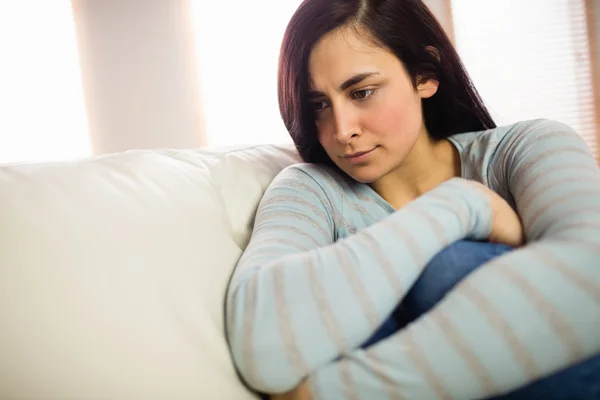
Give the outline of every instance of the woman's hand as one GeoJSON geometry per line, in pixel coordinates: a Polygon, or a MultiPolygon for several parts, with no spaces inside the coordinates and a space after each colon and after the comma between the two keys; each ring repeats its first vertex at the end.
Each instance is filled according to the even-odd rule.
{"type": "Polygon", "coordinates": [[[311,398],[306,380],[304,380],[293,390],[286,393],[280,394],[272,395],[270,399],[273,400],[310,400],[311,398]]]}
{"type": "Polygon", "coordinates": [[[518,215],[502,197],[492,190],[480,183],[474,182],[475,185],[488,196],[492,207],[493,219],[491,232],[488,241],[495,243],[500,243],[508,245],[512,247],[518,247],[524,244],[525,237],[521,221],[518,215]]]}

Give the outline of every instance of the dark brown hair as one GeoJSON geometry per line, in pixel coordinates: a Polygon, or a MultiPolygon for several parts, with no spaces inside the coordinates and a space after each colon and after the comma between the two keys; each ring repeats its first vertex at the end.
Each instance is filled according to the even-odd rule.
{"type": "Polygon", "coordinates": [[[495,124],[468,75],[455,49],[437,20],[421,0],[304,0],[292,17],[285,32],[280,53],[278,75],[278,97],[281,116],[304,162],[333,164],[318,141],[314,116],[308,102],[309,81],[308,60],[313,47],[324,35],[342,26],[353,28],[365,34],[365,38],[389,50],[397,56],[404,65],[416,88],[418,82],[433,78],[440,83],[436,95],[423,100],[423,117],[427,129],[432,139],[441,139],[457,133],[495,128],[495,124]]]}

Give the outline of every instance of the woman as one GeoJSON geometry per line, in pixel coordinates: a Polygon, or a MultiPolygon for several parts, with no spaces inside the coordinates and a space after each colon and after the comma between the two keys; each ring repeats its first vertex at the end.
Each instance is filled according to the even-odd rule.
{"type": "MultiPolygon", "coordinates": [[[[245,381],[256,390],[286,398],[342,399],[485,399],[513,391],[514,398],[547,379],[575,389],[587,387],[588,371],[598,371],[600,346],[600,172],[587,146],[572,129],[558,122],[539,119],[496,128],[440,25],[420,0],[305,0],[290,21],[282,45],[279,69],[279,99],[282,118],[305,162],[283,170],[268,188],[258,208],[252,238],[235,271],[227,295],[227,328],[234,361],[245,381]],[[412,296],[423,278],[433,284],[443,269],[461,269],[435,300],[440,302],[415,311],[412,296]],[[435,261],[458,245],[460,254],[439,268],[435,261]],[[466,269],[464,258],[479,251],[489,254],[466,269]]],[[[560,391],[540,392],[547,400],[560,391]]]]}

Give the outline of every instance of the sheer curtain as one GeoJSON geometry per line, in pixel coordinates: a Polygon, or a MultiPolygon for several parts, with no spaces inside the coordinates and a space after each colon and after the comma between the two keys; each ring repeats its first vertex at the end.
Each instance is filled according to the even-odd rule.
{"type": "Polygon", "coordinates": [[[475,84],[499,125],[525,119],[540,118],[556,119],[570,125],[581,134],[597,157],[598,151],[596,116],[597,105],[594,98],[591,52],[585,0],[451,0],[456,47],[475,84]]]}
{"type": "Polygon", "coordinates": [[[90,148],[74,25],[70,0],[35,1],[0,1],[0,48],[2,52],[2,62],[0,77],[0,163],[31,161],[43,161],[84,157],[90,155],[90,148]]]}
{"type": "Polygon", "coordinates": [[[199,62],[199,72],[205,122],[205,132],[208,146],[225,146],[241,144],[280,143],[291,142],[279,114],[276,77],[280,43],[288,21],[302,0],[253,1],[237,0],[223,2],[199,0],[192,0],[192,9],[199,62]]]}

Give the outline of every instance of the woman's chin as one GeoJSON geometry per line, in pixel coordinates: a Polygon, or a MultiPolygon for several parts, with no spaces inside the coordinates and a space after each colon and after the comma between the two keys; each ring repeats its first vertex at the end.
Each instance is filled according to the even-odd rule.
{"type": "Polygon", "coordinates": [[[375,168],[368,166],[363,167],[347,169],[345,170],[346,174],[358,182],[365,184],[369,184],[379,179],[382,174],[375,168]]]}

